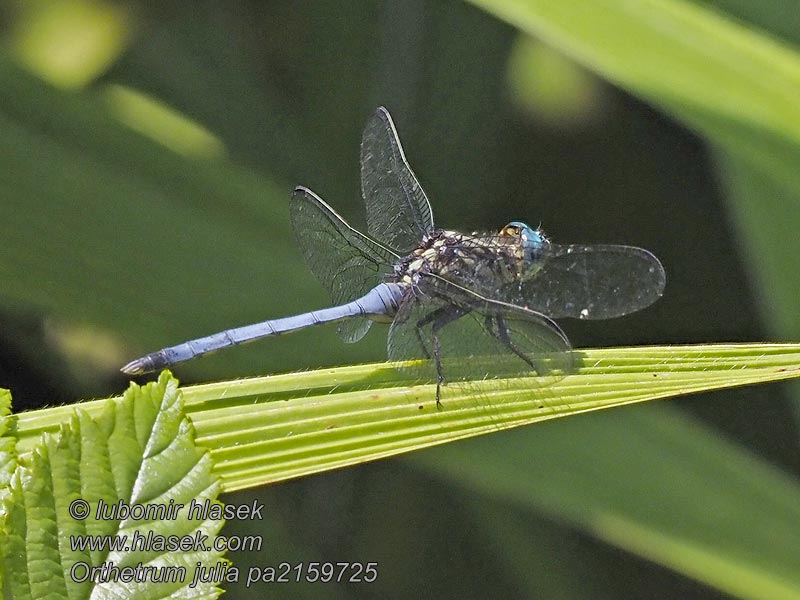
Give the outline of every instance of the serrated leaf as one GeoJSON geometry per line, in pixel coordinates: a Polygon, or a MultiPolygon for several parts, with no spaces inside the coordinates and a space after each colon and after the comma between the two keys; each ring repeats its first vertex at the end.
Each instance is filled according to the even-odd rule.
{"type": "Polygon", "coordinates": [[[82,409],[73,410],[57,432],[45,433],[21,462],[12,479],[3,542],[2,569],[9,593],[14,597],[86,598],[146,598],[217,597],[222,591],[210,582],[191,589],[196,562],[208,568],[223,560],[219,552],[197,547],[188,552],[171,552],[149,545],[111,549],[107,546],[93,548],[76,546],[75,540],[86,540],[88,536],[112,536],[130,543],[135,534],[165,536],[216,535],[224,522],[219,520],[189,520],[186,509],[167,513],[166,518],[144,520],[121,514],[118,507],[139,505],[172,507],[195,500],[214,502],[220,485],[212,474],[210,455],[194,446],[192,429],[183,412],[182,399],[175,380],[165,372],[157,382],[140,387],[133,384],[123,397],[98,403],[92,416],[82,409]],[[88,569],[105,565],[138,569],[163,569],[127,582],[112,574],[108,581],[92,581],[88,569]],[[88,502],[89,516],[83,520],[71,517],[70,508],[76,500],[88,502]],[[174,578],[170,581],[152,581],[167,572],[174,578]]]}
{"type": "Polygon", "coordinates": [[[16,416],[10,414],[11,408],[11,396],[10,391],[0,388],[0,499],[4,489],[9,485],[11,476],[16,465],[16,416]]]}
{"type": "MultiPolygon", "coordinates": [[[[8,504],[12,491],[12,477],[17,466],[16,443],[16,417],[10,414],[11,410],[11,393],[7,390],[0,388],[0,539],[7,530],[7,524],[10,517],[8,504]]],[[[4,574],[0,568],[0,590],[6,589],[4,574]]],[[[7,551],[0,549],[0,555],[7,551]]]]}

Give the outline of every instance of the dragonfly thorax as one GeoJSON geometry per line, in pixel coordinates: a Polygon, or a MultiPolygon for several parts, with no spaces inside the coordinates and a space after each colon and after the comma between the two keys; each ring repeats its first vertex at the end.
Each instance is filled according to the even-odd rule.
{"type": "Polygon", "coordinates": [[[454,256],[458,254],[459,248],[462,244],[465,236],[457,232],[444,230],[434,230],[424,236],[420,246],[398,262],[395,266],[395,275],[398,282],[416,285],[419,281],[420,277],[432,273],[439,273],[445,265],[451,261],[454,256]]]}
{"type": "Polygon", "coordinates": [[[424,236],[421,245],[395,265],[394,281],[416,286],[427,276],[437,276],[453,282],[464,282],[486,280],[505,284],[522,281],[531,270],[531,265],[549,242],[541,230],[532,228],[520,222],[512,222],[496,234],[465,234],[454,231],[437,229],[424,236]]]}

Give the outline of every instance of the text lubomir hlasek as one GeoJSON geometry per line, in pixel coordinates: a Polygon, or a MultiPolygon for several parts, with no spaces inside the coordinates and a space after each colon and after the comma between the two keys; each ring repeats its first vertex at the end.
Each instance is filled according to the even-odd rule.
{"type": "Polygon", "coordinates": [[[251,504],[232,504],[224,505],[218,502],[207,499],[199,502],[193,498],[188,506],[171,500],[167,503],[141,504],[129,504],[121,499],[113,504],[108,504],[101,499],[98,503],[95,513],[95,520],[119,520],[128,519],[136,521],[141,520],[151,521],[164,520],[176,520],[183,509],[187,507],[189,520],[250,520],[263,518],[262,511],[264,505],[257,500],[253,500],[251,504]]]}

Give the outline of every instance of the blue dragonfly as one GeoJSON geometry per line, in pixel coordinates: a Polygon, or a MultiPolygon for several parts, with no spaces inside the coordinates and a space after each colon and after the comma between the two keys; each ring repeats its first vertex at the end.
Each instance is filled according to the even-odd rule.
{"type": "Polygon", "coordinates": [[[389,359],[415,365],[421,376],[435,378],[437,407],[446,381],[568,372],[574,363],[569,341],[554,318],[607,319],[622,316],[648,307],[662,295],[667,276],[659,260],[646,249],[622,245],[559,245],[551,242],[542,230],[514,220],[496,233],[463,233],[435,228],[429,200],[407,161],[391,117],[386,109],[380,106],[367,122],[361,145],[361,187],[367,215],[367,235],[353,228],[313,191],[298,186],[291,195],[290,214],[297,241],[310,268],[331,295],[333,307],[231,329],[156,351],[130,362],[120,370],[129,375],[154,371],[219,349],[328,322],[338,322],[338,332],[345,342],[356,342],[365,335],[373,322],[390,323],[387,345],[389,359]]]}

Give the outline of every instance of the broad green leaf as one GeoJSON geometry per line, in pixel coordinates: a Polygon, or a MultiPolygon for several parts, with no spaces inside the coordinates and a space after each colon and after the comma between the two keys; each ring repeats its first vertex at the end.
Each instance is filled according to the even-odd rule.
{"type": "MultiPolygon", "coordinates": [[[[229,491],[297,477],[526,424],[607,408],[705,391],[800,377],[800,347],[790,344],[733,344],[725,345],[649,347],[580,350],[578,354],[581,367],[554,383],[539,384],[536,377],[474,382],[446,386],[440,411],[433,402],[435,385],[415,385],[389,364],[365,365],[190,386],[183,389],[187,410],[197,431],[197,442],[210,449],[225,489],[229,491]]],[[[20,448],[27,450],[35,436],[52,429],[68,415],[68,406],[20,414],[20,448]]],[[[83,410],[92,413],[101,406],[94,401],[81,404],[83,410]]]]}
{"type": "Polygon", "coordinates": [[[194,446],[192,428],[183,412],[183,402],[175,380],[165,374],[156,382],[141,388],[133,384],[123,397],[93,404],[93,417],[80,408],[60,413],[63,418],[57,430],[43,433],[24,456],[14,474],[3,507],[7,515],[2,533],[2,573],[10,593],[16,598],[78,598],[83,597],[102,598],[216,598],[221,591],[212,583],[191,587],[197,562],[209,568],[224,560],[219,553],[208,548],[193,547],[189,552],[171,552],[156,543],[137,548],[75,547],[74,542],[92,536],[109,536],[131,542],[136,531],[141,536],[216,536],[224,521],[189,519],[186,509],[143,520],[114,512],[119,506],[188,506],[191,500],[214,502],[220,485],[212,475],[210,455],[194,446]],[[161,569],[160,574],[170,573],[174,580],[153,582],[154,575],[129,582],[113,577],[105,581],[91,581],[90,568],[106,566],[161,569]],[[84,520],[72,516],[81,500],[89,515],[84,520]]]}
{"type": "Polygon", "coordinates": [[[800,377],[796,345],[714,345],[708,346],[622,348],[580,351],[582,366],[579,371],[545,387],[536,386],[535,378],[479,382],[464,390],[454,384],[445,394],[441,411],[434,406],[434,385],[409,386],[390,367],[375,365],[187,387],[187,409],[197,428],[199,441],[211,449],[217,468],[227,490],[285,479],[549,419],[650,400],[767,381],[800,377]],[[199,410],[213,400],[217,398],[212,411],[199,410]],[[292,403],[276,401],[296,397],[292,403]]]}

